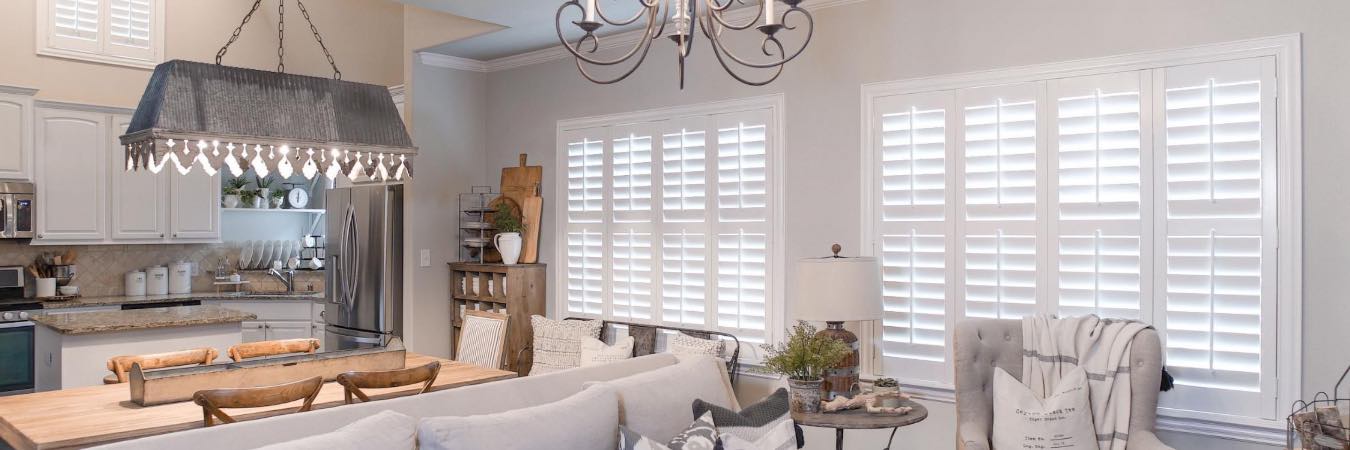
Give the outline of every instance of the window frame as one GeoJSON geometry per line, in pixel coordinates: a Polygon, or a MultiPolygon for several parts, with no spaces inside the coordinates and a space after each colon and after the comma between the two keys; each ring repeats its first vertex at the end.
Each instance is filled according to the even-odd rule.
{"type": "MultiPolygon", "coordinates": [[[[555,138],[555,167],[553,219],[553,280],[555,300],[550,312],[556,317],[570,317],[566,289],[567,271],[568,193],[568,141],[577,131],[594,128],[645,125],[658,121],[682,122],[707,121],[706,158],[716,161],[717,116],[731,114],[765,111],[771,123],[767,124],[766,168],[769,179],[766,187],[768,212],[764,225],[769,232],[766,262],[768,272],[764,337],[765,342],[776,342],[785,326],[784,312],[786,308],[785,191],[786,139],[785,95],[780,93],[770,95],[561,120],[557,122],[555,138]]],[[[604,136],[603,152],[605,185],[604,211],[611,211],[609,207],[612,202],[612,151],[613,129],[604,136]]],[[[758,346],[742,343],[741,360],[743,364],[756,364],[763,357],[758,346]]],[[[661,133],[652,129],[653,180],[659,176],[655,162],[659,160],[661,133]]],[[[660,286],[653,286],[652,311],[657,311],[663,308],[660,286]]],[[[605,299],[601,306],[603,318],[610,318],[613,308],[612,299],[605,299]]],[[[695,328],[718,330],[716,314],[710,314],[704,326],[695,328]]],[[[709,194],[705,211],[715,215],[717,197],[709,194]]],[[[606,227],[600,242],[607,248],[613,236],[606,227]]],[[[710,219],[704,222],[714,234],[718,228],[716,220],[710,219]]],[[[654,273],[661,270],[661,262],[653,255],[652,265],[654,273]]],[[[654,245],[659,245],[661,234],[655,233],[652,238],[654,245]]],[[[704,182],[712,184],[716,176],[710,172],[704,182]]],[[[638,323],[661,323],[659,319],[653,318],[638,323]]],[[[601,271],[608,275],[613,269],[607,266],[601,271]]],[[[598,225],[610,224],[613,220],[602,220],[598,225]]],[[[713,303],[717,302],[714,296],[704,300],[713,303]]],[[[653,223],[661,223],[660,217],[653,217],[653,223]]],[[[654,212],[659,210],[653,197],[654,212]]]]}
{"type": "MultiPolygon", "coordinates": [[[[874,120],[879,112],[874,108],[878,99],[893,96],[1096,75],[1261,57],[1275,57],[1275,108],[1276,117],[1275,200],[1276,247],[1276,363],[1273,413],[1271,418],[1240,416],[1159,408],[1159,429],[1212,434],[1218,432],[1241,440],[1282,445],[1284,425],[1279,408],[1301,395],[1302,333],[1302,113],[1301,34],[1289,34],[1263,38],[1106,57],[868,84],[862,85],[860,143],[862,147],[860,187],[863,216],[860,232],[866,254],[873,254],[877,231],[874,213],[879,192],[874,192],[877,146],[874,138],[879,131],[874,120]]],[[[883,358],[879,351],[881,325],[864,323],[863,334],[872,344],[863,346],[864,374],[876,377],[883,358]]],[[[929,382],[908,383],[899,380],[922,395],[939,400],[952,400],[954,395],[950,384],[929,382]]],[[[949,299],[948,311],[956,310],[960,301],[949,299]]],[[[954,324],[956,315],[949,312],[948,327],[954,324]]],[[[959,176],[958,172],[949,172],[947,176],[959,176]]]]}
{"type": "Polygon", "coordinates": [[[35,6],[35,51],[37,55],[97,63],[145,69],[152,69],[165,60],[165,34],[166,0],[151,0],[150,40],[149,59],[132,56],[109,50],[109,28],[110,5],[109,0],[99,0],[99,26],[98,39],[90,44],[96,50],[71,48],[54,43],[56,37],[51,25],[54,13],[55,0],[37,0],[35,6]]]}

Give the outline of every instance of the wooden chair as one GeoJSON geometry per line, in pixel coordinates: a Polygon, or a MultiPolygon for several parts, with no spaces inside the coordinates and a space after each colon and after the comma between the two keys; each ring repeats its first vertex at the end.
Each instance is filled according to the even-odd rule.
{"type": "Polygon", "coordinates": [[[296,412],[304,412],[309,411],[324,382],[320,375],[312,378],[274,386],[251,388],[210,389],[196,392],[193,396],[193,402],[202,407],[205,426],[209,427],[214,425],[213,417],[218,419],[223,423],[235,423],[236,419],[223,412],[221,408],[252,408],[278,405],[304,399],[303,403],[296,412]]]}
{"type": "Polygon", "coordinates": [[[467,310],[464,317],[455,355],[459,361],[494,369],[500,368],[504,359],[509,315],[485,311],[467,310]]]}
{"type": "Polygon", "coordinates": [[[128,382],[128,374],[133,364],[140,364],[141,368],[145,370],[192,365],[196,364],[209,365],[218,357],[217,349],[207,347],[187,350],[143,355],[116,356],[107,360],[107,369],[114,374],[104,377],[104,384],[116,384],[128,382]]]}
{"type": "Polygon", "coordinates": [[[371,400],[361,389],[377,389],[390,388],[410,385],[418,383],[424,383],[421,390],[412,395],[422,394],[429,391],[440,370],[440,361],[434,361],[425,365],[410,368],[382,371],[359,372],[355,371],[346,372],[338,375],[336,381],[344,387],[344,398],[346,404],[353,404],[353,395],[365,403],[371,400]]]}
{"type": "Polygon", "coordinates": [[[265,341],[239,344],[229,347],[227,354],[233,361],[238,362],[250,358],[280,355],[296,353],[314,353],[320,346],[320,340],[309,338],[294,339],[265,341]]]}

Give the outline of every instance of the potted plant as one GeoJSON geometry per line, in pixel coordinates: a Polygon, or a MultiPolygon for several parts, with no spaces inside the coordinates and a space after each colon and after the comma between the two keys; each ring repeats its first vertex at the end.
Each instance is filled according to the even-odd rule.
{"type": "Polygon", "coordinates": [[[264,209],[268,206],[267,204],[272,197],[271,192],[271,186],[272,182],[269,177],[258,176],[255,174],[256,183],[259,189],[258,196],[262,199],[260,208],[264,209]]]}
{"type": "Polygon", "coordinates": [[[244,189],[239,191],[239,195],[242,203],[247,208],[260,208],[261,206],[259,192],[255,190],[244,189]]]}
{"type": "Polygon", "coordinates": [[[281,189],[277,189],[269,192],[270,200],[272,204],[272,208],[276,209],[280,209],[285,199],[287,192],[281,189]]]}
{"type": "Polygon", "coordinates": [[[228,181],[226,186],[222,189],[224,207],[229,208],[235,208],[239,207],[241,201],[240,194],[242,189],[247,185],[247,181],[241,177],[237,177],[228,181]]]}
{"type": "Polygon", "coordinates": [[[522,240],[520,233],[524,228],[519,216],[519,211],[507,202],[502,202],[497,205],[491,221],[498,232],[494,237],[493,242],[502,257],[504,264],[511,265],[516,264],[521,252],[522,240]]]}
{"type": "Polygon", "coordinates": [[[898,381],[893,378],[880,378],[873,382],[873,393],[880,394],[898,393],[898,381]]]}
{"type": "Polygon", "coordinates": [[[817,335],[817,328],[805,321],[798,321],[797,325],[787,332],[786,340],[778,345],[760,344],[765,353],[762,371],[784,375],[788,377],[790,396],[790,407],[794,412],[819,413],[822,394],[821,390],[824,372],[852,354],[852,350],[847,344],[831,337],[817,335]]]}

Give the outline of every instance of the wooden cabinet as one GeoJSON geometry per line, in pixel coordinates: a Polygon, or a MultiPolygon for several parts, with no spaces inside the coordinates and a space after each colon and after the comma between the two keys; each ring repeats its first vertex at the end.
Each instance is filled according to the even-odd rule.
{"type": "Polygon", "coordinates": [[[35,91],[0,86],[0,179],[17,180],[32,180],[34,139],[33,116],[33,95],[35,91]]]}
{"type": "Polygon", "coordinates": [[[450,263],[451,279],[453,354],[457,354],[459,337],[466,310],[480,310],[509,314],[505,362],[506,370],[515,371],[523,376],[528,372],[530,361],[521,361],[518,367],[517,355],[532,344],[532,330],[530,315],[546,315],[546,266],[542,264],[518,264],[514,265],[463,263],[450,263]]]}
{"type": "Polygon", "coordinates": [[[106,141],[108,134],[109,115],[93,112],[40,108],[36,112],[36,194],[39,201],[35,243],[97,242],[107,238],[107,188],[106,141]]]}
{"type": "Polygon", "coordinates": [[[160,200],[167,197],[168,181],[165,176],[142,171],[125,171],[125,151],[118,141],[118,136],[127,129],[131,119],[130,115],[113,115],[107,143],[110,181],[110,219],[111,239],[118,241],[131,241],[158,242],[166,239],[166,218],[169,205],[160,200]]]}

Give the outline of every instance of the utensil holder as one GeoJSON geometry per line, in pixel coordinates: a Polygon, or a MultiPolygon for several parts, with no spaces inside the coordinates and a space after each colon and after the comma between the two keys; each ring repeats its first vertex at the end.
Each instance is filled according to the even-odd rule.
{"type": "Polygon", "coordinates": [[[56,278],[38,278],[36,281],[36,297],[42,298],[55,297],[56,295],[56,278]]]}

